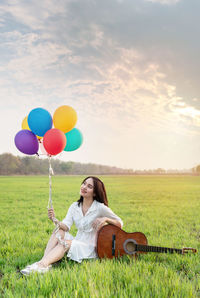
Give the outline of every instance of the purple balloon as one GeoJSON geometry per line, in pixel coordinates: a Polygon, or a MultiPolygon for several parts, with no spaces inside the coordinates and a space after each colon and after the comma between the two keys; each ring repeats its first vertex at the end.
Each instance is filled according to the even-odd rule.
{"type": "Polygon", "coordinates": [[[32,155],[36,154],[38,152],[39,146],[37,138],[35,134],[29,130],[25,129],[23,129],[16,134],[15,139],[15,144],[18,150],[25,154],[32,155]]]}

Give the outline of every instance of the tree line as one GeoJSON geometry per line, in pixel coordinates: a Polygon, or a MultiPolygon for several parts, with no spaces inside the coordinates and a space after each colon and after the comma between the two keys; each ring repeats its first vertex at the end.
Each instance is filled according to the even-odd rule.
{"type": "MultiPolygon", "coordinates": [[[[145,170],[122,169],[122,168],[108,166],[104,165],[100,165],[91,163],[83,163],[68,161],[70,162],[64,162],[54,158],[51,161],[52,167],[55,173],[55,174],[62,175],[112,175],[160,175],[179,174],[183,174],[200,175],[200,165],[198,165],[192,169],[180,170],[173,169],[167,170],[161,168],[145,170]]],[[[9,153],[4,153],[0,155],[0,175],[47,175],[49,170],[49,163],[48,158],[42,159],[38,157],[30,156],[18,157],[20,156],[15,156],[9,153]]]]}
{"type": "MultiPolygon", "coordinates": [[[[27,156],[23,157],[15,156],[9,153],[4,153],[0,155],[0,175],[47,175],[49,170],[49,163],[48,158],[44,159],[37,157],[31,156],[27,156]]],[[[92,175],[96,174],[100,175],[107,174],[121,174],[119,175],[128,174],[133,174],[133,170],[129,169],[122,169],[117,167],[113,167],[102,165],[95,164],[91,163],[85,163],[87,164],[82,163],[69,161],[70,162],[64,162],[57,159],[52,159],[51,164],[55,174],[62,175],[82,175],[88,174],[92,175]]]]}

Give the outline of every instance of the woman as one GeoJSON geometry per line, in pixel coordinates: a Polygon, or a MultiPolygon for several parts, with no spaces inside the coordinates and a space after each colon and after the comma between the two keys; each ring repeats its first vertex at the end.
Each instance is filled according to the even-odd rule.
{"type": "Polygon", "coordinates": [[[26,267],[25,269],[21,270],[21,273],[27,275],[33,272],[46,272],[50,269],[52,264],[63,258],[66,252],[69,258],[80,263],[84,259],[96,258],[97,256],[95,248],[97,232],[106,223],[115,225],[122,228],[123,223],[121,219],[116,215],[113,212],[108,206],[106,191],[103,183],[98,177],[89,176],[83,180],[80,190],[80,199],[76,202],[75,202],[70,206],[67,214],[63,221],[61,222],[55,218],[55,214],[53,209],[48,209],[48,218],[57,224],[57,228],[53,233],[46,247],[43,258],[40,261],[26,267]],[[75,239],[69,232],[71,227],[74,222],[78,230],[75,239]]]}

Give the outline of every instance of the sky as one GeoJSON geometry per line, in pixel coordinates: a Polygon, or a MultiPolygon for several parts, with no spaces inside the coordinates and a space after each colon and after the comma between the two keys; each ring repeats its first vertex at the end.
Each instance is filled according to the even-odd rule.
{"type": "Polygon", "coordinates": [[[48,110],[52,115],[57,108],[63,105],[69,105],[77,111],[78,119],[76,127],[81,130],[84,140],[82,146],[74,152],[63,152],[55,157],[63,161],[73,161],[85,163],[93,163],[121,167],[127,169],[188,169],[200,164],[200,91],[199,87],[200,67],[200,20],[199,16],[200,0],[47,0],[0,0],[0,122],[1,138],[0,153],[9,152],[15,155],[25,156],[15,148],[14,137],[21,128],[22,120],[35,108],[40,107],[48,110]]]}

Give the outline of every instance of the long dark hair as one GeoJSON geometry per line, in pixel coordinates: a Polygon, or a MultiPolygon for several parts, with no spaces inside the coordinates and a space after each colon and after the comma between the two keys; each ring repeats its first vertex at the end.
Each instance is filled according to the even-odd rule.
{"type": "MultiPolygon", "coordinates": [[[[108,203],[107,196],[104,184],[100,179],[94,176],[88,176],[82,181],[81,186],[88,178],[92,178],[93,179],[94,187],[94,193],[95,195],[93,199],[101,203],[104,203],[107,207],[108,205],[108,203]]],[[[80,198],[77,202],[79,207],[81,202],[82,204],[83,200],[83,196],[80,196],[80,198]]]]}

